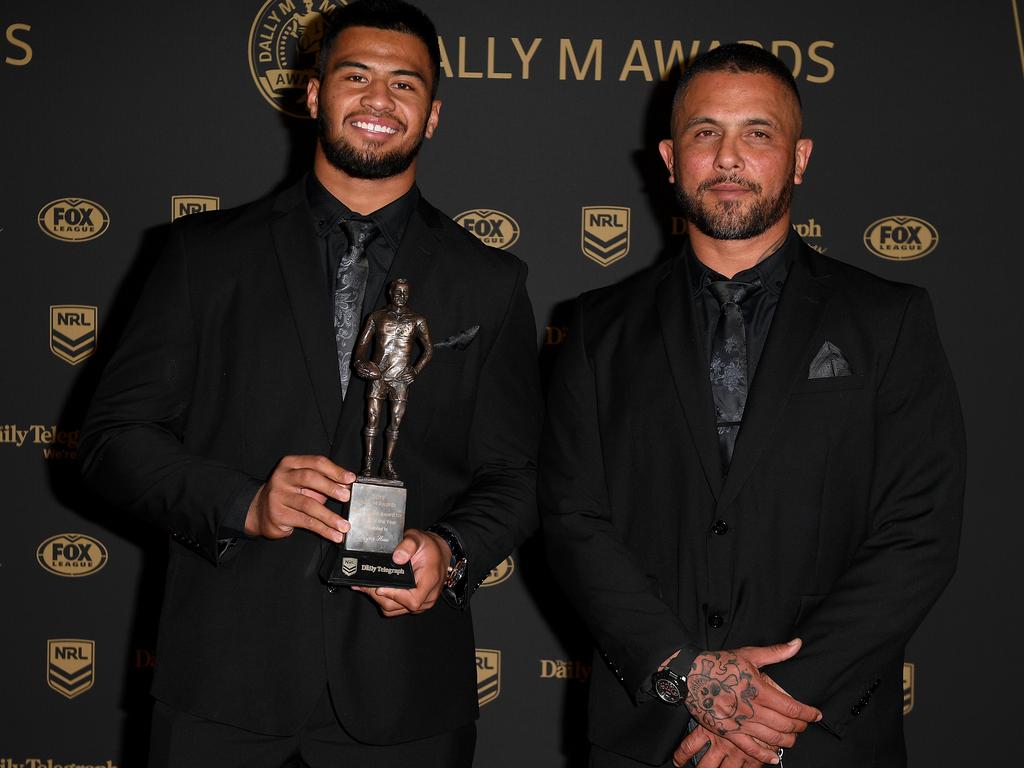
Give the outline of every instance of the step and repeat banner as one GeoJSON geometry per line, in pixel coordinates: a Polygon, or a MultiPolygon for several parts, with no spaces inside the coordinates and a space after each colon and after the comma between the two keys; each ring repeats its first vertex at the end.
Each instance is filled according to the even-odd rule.
{"type": "MultiPolygon", "coordinates": [[[[794,227],[817,250],[892,279],[922,284],[930,291],[963,402],[970,444],[968,499],[958,575],[907,648],[904,711],[911,765],[998,765],[1013,706],[1018,543],[1024,534],[1019,491],[1022,301],[1024,254],[1020,243],[1024,70],[1020,1],[699,3],[680,0],[555,2],[423,0],[441,35],[440,129],[422,153],[420,183],[426,197],[479,238],[528,262],[543,371],[565,339],[567,302],[584,290],[611,284],[679,250],[683,226],[655,146],[667,133],[672,81],[692,56],[726,41],[749,40],[777,53],[792,69],[804,98],[806,133],[816,141],[809,171],[795,198],[794,227]]],[[[145,761],[155,637],[167,544],[164,537],[88,496],[77,477],[77,444],[83,412],[168,221],[198,212],[234,206],[284,187],[310,167],[314,137],[304,106],[304,86],[315,60],[319,21],[343,0],[119,3],[5,0],[0,9],[0,269],[0,479],[4,493],[0,542],[0,767],[141,766],[145,761]]],[[[474,598],[480,710],[478,766],[584,766],[585,697],[592,659],[568,597],[553,587],[534,538],[497,568],[474,598]]]]}

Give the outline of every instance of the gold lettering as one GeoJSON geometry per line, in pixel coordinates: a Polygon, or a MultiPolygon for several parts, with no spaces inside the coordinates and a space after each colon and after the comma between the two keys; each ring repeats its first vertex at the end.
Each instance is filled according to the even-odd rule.
{"type": "Polygon", "coordinates": [[[567,64],[571,64],[576,80],[584,80],[592,62],[594,66],[594,80],[599,82],[602,78],[603,41],[599,39],[593,39],[587,53],[584,63],[581,67],[575,54],[571,39],[561,38],[560,45],[559,80],[567,80],[567,64]]]}
{"type": "Polygon", "coordinates": [[[780,49],[787,48],[793,52],[794,59],[794,63],[791,68],[794,78],[798,77],[800,73],[802,65],[802,56],[800,47],[795,42],[788,40],[773,40],[771,50],[774,55],[780,58],[780,49]]]}
{"type": "Polygon", "coordinates": [[[659,74],[662,81],[667,80],[670,72],[673,68],[674,62],[678,61],[678,67],[681,74],[685,70],[685,58],[680,40],[672,40],[667,59],[664,54],[661,40],[655,40],[654,43],[659,74]]]}
{"type": "Polygon", "coordinates": [[[522,62],[522,79],[526,80],[529,79],[529,65],[532,58],[535,54],[543,38],[534,38],[528,51],[524,51],[521,43],[519,37],[513,37],[512,42],[522,62]]]}
{"type": "Polygon", "coordinates": [[[641,72],[647,82],[651,82],[653,77],[643,45],[643,41],[637,39],[633,41],[625,62],[619,76],[619,81],[625,81],[631,72],[641,72]],[[634,63],[634,59],[638,59],[640,63],[634,63]]]}
{"type": "Polygon", "coordinates": [[[495,69],[495,37],[487,37],[487,79],[511,79],[512,76],[510,72],[497,72],[495,69]]]}
{"type": "Polygon", "coordinates": [[[471,71],[466,69],[466,39],[463,35],[458,38],[458,75],[460,78],[475,79],[483,77],[483,72],[471,71]]]}
{"type": "Polygon", "coordinates": [[[15,23],[7,27],[6,34],[6,38],[8,42],[24,51],[24,55],[19,58],[5,57],[5,63],[16,66],[25,66],[31,62],[33,55],[33,50],[27,42],[16,37],[15,33],[19,31],[31,32],[31,26],[23,23],[15,23]]]}
{"type": "Polygon", "coordinates": [[[453,74],[448,54],[442,37],[438,35],[438,41],[440,56],[440,67],[446,78],[452,78],[453,74]]]}
{"type": "Polygon", "coordinates": [[[816,41],[810,45],[808,52],[808,58],[817,63],[822,64],[825,68],[825,75],[807,75],[806,79],[810,82],[817,83],[823,83],[831,81],[835,74],[835,68],[832,62],[817,55],[818,48],[834,48],[834,43],[830,41],[816,41]]]}
{"type": "Polygon", "coordinates": [[[759,41],[753,40],[741,40],[737,42],[754,46],[758,47],[763,49],[764,47],[759,41]]]}

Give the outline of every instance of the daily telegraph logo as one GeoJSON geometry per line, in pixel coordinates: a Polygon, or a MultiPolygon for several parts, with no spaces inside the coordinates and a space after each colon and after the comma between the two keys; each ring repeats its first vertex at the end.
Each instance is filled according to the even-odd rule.
{"type": "Polygon", "coordinates": [[[807,245],[818,252],[824,254],[828,249],[816,241],[822,237],[823,233],[822,226],[816,222],[814,218],[809,218],[806,222],[793,224],[793,228],[801,238],[807,241],[807,245]]]}
{"type": "Polygon", "coordinates": [[[589,679],[592,669],[591,665],[582,661],[574,660],[550,659],[540,659],[540,670],[539,677],[543,679],[561,679],[585,682],[589,679]]]}
{"type": "Polygon", "coordinates": [[[107,562],[108,554],[106,547],[98,540],[84,534],[65,533],[53,536],[42,542],[37,549],[37,560],[45,570],[57,576],[70,577],[88,576],[101,570],[107,562]]]}
{"type": "Polygon", "coordinates": [[[889,260],[902,261],[918,259],[932,252],[938,245],[939,235],[935,227],[923,219],[911,216],[890,216],[878,220],[869,225],[864,234],[864,240],[866,248],[876,255],[889,260]]]}
{"type": "Polygon", "coordinates": [[[173,196],[171,199],[171,221],[195,213],[208,211],[219,210],[220,205],[220,201],[219,197],[211,196],[173,196]]]}
{"type": "Polygon", "coordinates": [[[305,104],[307,83],[317,72],[319,50],[326,17],[338,7],[348,3],[343,0],[303,0],[297,4],[294,0],[267,0],[260,9],[251,25],[248,48],[250,72],[264,99],[276,109],[292,117],[310,118],[305,104]]]}
{"type": "Polygon", "coordinates": [[[630,208],[615,206],[589,206],[582,208],[581,243],[582,250],[585,255],[603,267],[608,266],[624,257],[628,254],[630,243],[630,208]]]}
{"type": "Polygon", "coordinates": [[[502,583],[508,579],[514,571],[514,563],[513,558],[509,556],[490,571],[488,575],[480,585],[482,587],[491,587],[502,583]]]}
{"type": "Polygon", "coordinates": [[[912,711],[914,704],[914,699],[915,687],[914,683],[915,673],[915,667],[913,663],[904,663],[902,672],[903,704],[903,715],[905,716],[912,711]]]}
{"type": "Polygon", "coordinates": [[[483,649],[477,648],[475,654],[478,691],[478,705],[481,707],[495,700],[500,694],[500,680],[501,652],[497,650],[483,649]]]}
{"type": "Polygon", "coordinates": [[[500,211],[488,209],[472,209],[459,214],[455,217],[455,221],[485,244],[500,249],[506,249],[512,246],[519,238],[520,230],[518,223],[509,215],[500,211]]]}
{"type": "Polygon", "coordinates": [[[48,643],[47,664],[47,684],[52,689],[69,699],[73,699],[92,688],[95,680],[95,644],[93,640],[73,639],[49,639],[48,643]]]}
{"type": "Polygon", "coordinates": [[[82,198],[62,198],[46,204],[38,213],[38,223],[43,232],[53,238],[67,242],[82,242],[98,238],[108,229],[110,221],[107,211],[98,203],[82,198]]]}
{"type": "Polygon", "coordinates": [[[93,354],[96,350],[98,326],[98,309],[94,306],[72,305],[50,305],[50,349],[54,355],[72,365],[76,365],[93,354]]]}

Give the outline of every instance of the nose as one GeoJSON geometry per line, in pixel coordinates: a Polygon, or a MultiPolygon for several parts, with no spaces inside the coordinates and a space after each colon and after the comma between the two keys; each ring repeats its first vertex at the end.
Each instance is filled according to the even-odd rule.
{"type": "Polygon", "coordinates": [[[715,166],[716,170],[726,173],[730,173],[738,171],[743,167],[742,155],[737,138],[726,134],[722,139],[715,156],[715,166]]]}
{"type": "Polygon", "coordinates": [[[361,103],[365,106],[377,112],[384,112],[392,110],[394,106],[391,90],[386,79],[376,78],[369,83],[362,96],[361,103]]]}

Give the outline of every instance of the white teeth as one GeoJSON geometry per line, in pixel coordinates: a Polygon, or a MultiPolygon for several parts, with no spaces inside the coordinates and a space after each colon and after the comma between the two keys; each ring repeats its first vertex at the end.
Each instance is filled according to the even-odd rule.
{"type": "Polygon", "coordinates": [[[353,125],[359,128],[379,133],[393,134],[398,133],[396,129],[381,124],[359,121],[354,121],[353,125]]]}

